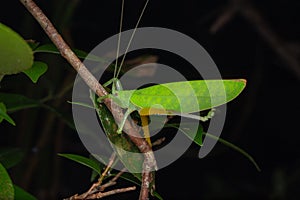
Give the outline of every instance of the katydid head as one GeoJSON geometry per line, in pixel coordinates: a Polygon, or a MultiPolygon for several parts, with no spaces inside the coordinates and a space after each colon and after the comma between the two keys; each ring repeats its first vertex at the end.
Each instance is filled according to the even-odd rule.
{"type": "Polygon", "coordinates": [[[114,87],[116,91],[122,91],[123,89],[122,85],[119,79],[115,78],[114,77],[113,86],[114,87]]]}
{"type": "Polygon", "coordinates": [[[113,78],[109,81],[112,85],[112,94],[116,96],[117,96],[116,93],[117,95],[117,91],[119,91],[123,90],[120,80],[117,78],[113,78]]]}

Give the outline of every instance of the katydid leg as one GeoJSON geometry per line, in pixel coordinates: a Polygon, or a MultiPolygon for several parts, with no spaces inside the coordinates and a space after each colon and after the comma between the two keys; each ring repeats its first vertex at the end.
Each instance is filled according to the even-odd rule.
{"type": "Polygon", "coordinates": [[[147,116],[139,116],[141,117],[142,129],[144,133],[144,136],[146,140],[150,146],[151,148],[152,144],[150,138],[150,134],[149,127],[148,125],[149,121],[147,116]]]}

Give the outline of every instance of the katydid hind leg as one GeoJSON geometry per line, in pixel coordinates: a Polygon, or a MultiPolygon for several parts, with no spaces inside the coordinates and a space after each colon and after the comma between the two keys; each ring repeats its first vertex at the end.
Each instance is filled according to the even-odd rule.
{"type": "Polygon", "coordinates": [[[184,117],[197,120],[204,122],[205,122],[212,118],[215,114],[215,108],[212,108],[208,113],[206,116],[200,116],[192,114],[186,113],[181,113],[175,112],[172,114],[177,115],[184,117]]]}

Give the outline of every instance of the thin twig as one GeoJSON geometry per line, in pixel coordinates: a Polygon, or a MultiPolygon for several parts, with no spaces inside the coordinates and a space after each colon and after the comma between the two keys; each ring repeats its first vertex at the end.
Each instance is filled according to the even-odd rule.
{"type": "Polygon", "coordinates": [[[122,170],[110,180],[106,183],[101,186],[99,190],[101,192],[105,190],[107,188],[111,186],[116,184],[117,179],[126,171],[126,168],[125,168],[122,170]]]}
{"type": "MultiPolygon", "coordinates": [[[[92,90],[100,97],[104,96],[108,94],[107,92],[94,76],[90,73],[86,67],[75,54],[65,42],[61,36],[57,31],[53,25],[38,6],[31,0],[19,0],[28,10],[39,23],[45,32],[58,49],[63,57],[68,61],[86,83],[89,87],[92,90]]],[[[126,120],[124,127],[124,131],[127,133],[130,138],[144,155],[144,166],[147,170],[144,170],[143,176],[148,177],[152,169],[157,169],[156,162],[154,155],[151,148],[147,142],[141,137],[136,126],[130,120],[126,120]]],[[[111,99],[105,98],[104,102],[108,108],[112,113],[118,124],[124,117],[123,113],[121,108],[114,103],[111,99]]],[[[149,188],[142,187],[140,192],[144,194],[143,199],[148,199],[149,188]]],[[[149,178],[143,178],[143,181],[149,181],[149,178]]],[[[141,183],[145,185],[150,185],[150,182],[146,183],[141,183]]]]}
{"type": "Polygon", "coordinates": [[[105,169],[98,180],[98,182],[93,184],[88,191],[84,193],[79,196],[80,198],[84,199],[90,195],[98,191],[100,189],[98,189],[101,185],[108,172],[111,168],[111,166],[112,166],[115,159],[116,155],[117,154],[113,153],[110,158],[108,163],[105,169]]]}
{"type": "Polygon", "coordinates": [[[98,181],[99,185],[101,185],[103,181],[103,180],[107,174],[108,172],[111,168],[114,162],[116,157],[116,153],[114,152],[111,156],[107,165],[105,169],[101,175],[101,176],[98,181]]]}
{"type": "Polygon", "coordinates": [[[232,6],[230,5],[225,8],[223,12],[212,25],[210,28],[210,32],[214,34],[227,24],[227,23],[231,21],[236,13],[237,9],[237,7],[236,6],[232,6]]]}
{"type": "Polygon", "coordinates": [[[120,193],[122,193],[135,190],[136,188],[136,186],[131,186],[133,187],[121,188],[112,190],[105,192],[100,192],[93,194],[89,195],[88,197],[84,198],[77,194],[69,198],[63,199],[66,200],[79,200],[94,199],[98,199],[112,195],[120,193]]]}
{"type": "Polygon", "coordinates": [[[106,183],[102,185],[103,177],[105,177],[107,173],[113,164],[116,156],[115,152],[111,157],[109,162],[106,168],[99,179],[97,183],[93,184],[91,188],[86,192],[80,195],[76,194],[71,197],[70,197],[65,200],[80,199],[92,199],[101,198],[106,196],[111,195],[122,192],[125,192],[133,190],[133,187],[125,188],[114,190],[112,190],[107,192],[103,192],[105,189],[116,184],[117,179],[126,171],[126,168],[125,168],[119,172],[119,173],[106,183]]]}
{"type": "Polygon", "coordinates": [[[100,192],[96,194],[91,195],[86,199],[98,199],[112,195],[120,193],[122,193],[135,190],[136,188],[136,186],[132,186],[132,187],[123,188],[111,190],[106,192],[100,192]]]}

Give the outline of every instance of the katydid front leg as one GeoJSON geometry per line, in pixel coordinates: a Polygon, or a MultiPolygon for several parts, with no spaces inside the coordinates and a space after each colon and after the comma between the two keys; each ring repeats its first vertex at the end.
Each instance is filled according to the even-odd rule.
{"type": "Polygon", "coordinates": [[[132,104],[128,101],[118,98],[118,91],[122,91],[123,89],[120,81],[116,78],[112,78],[112,79],[106,82],[106,83],[102,85],[106,87],[111,84],[112,84],[112,93],[102,97],[99,97],[98,100],[99,103],[103,101],[103,99],[107,98],[111,98],[117,105],[124,109],[127,109],[124,115],[124,117],[120,123],[118,123],[118,128],[117,133],[120,134],[121,134],[124,127],[126,121],[128,117],[133,111],[137,110],[137,108],[132,104]]]}

